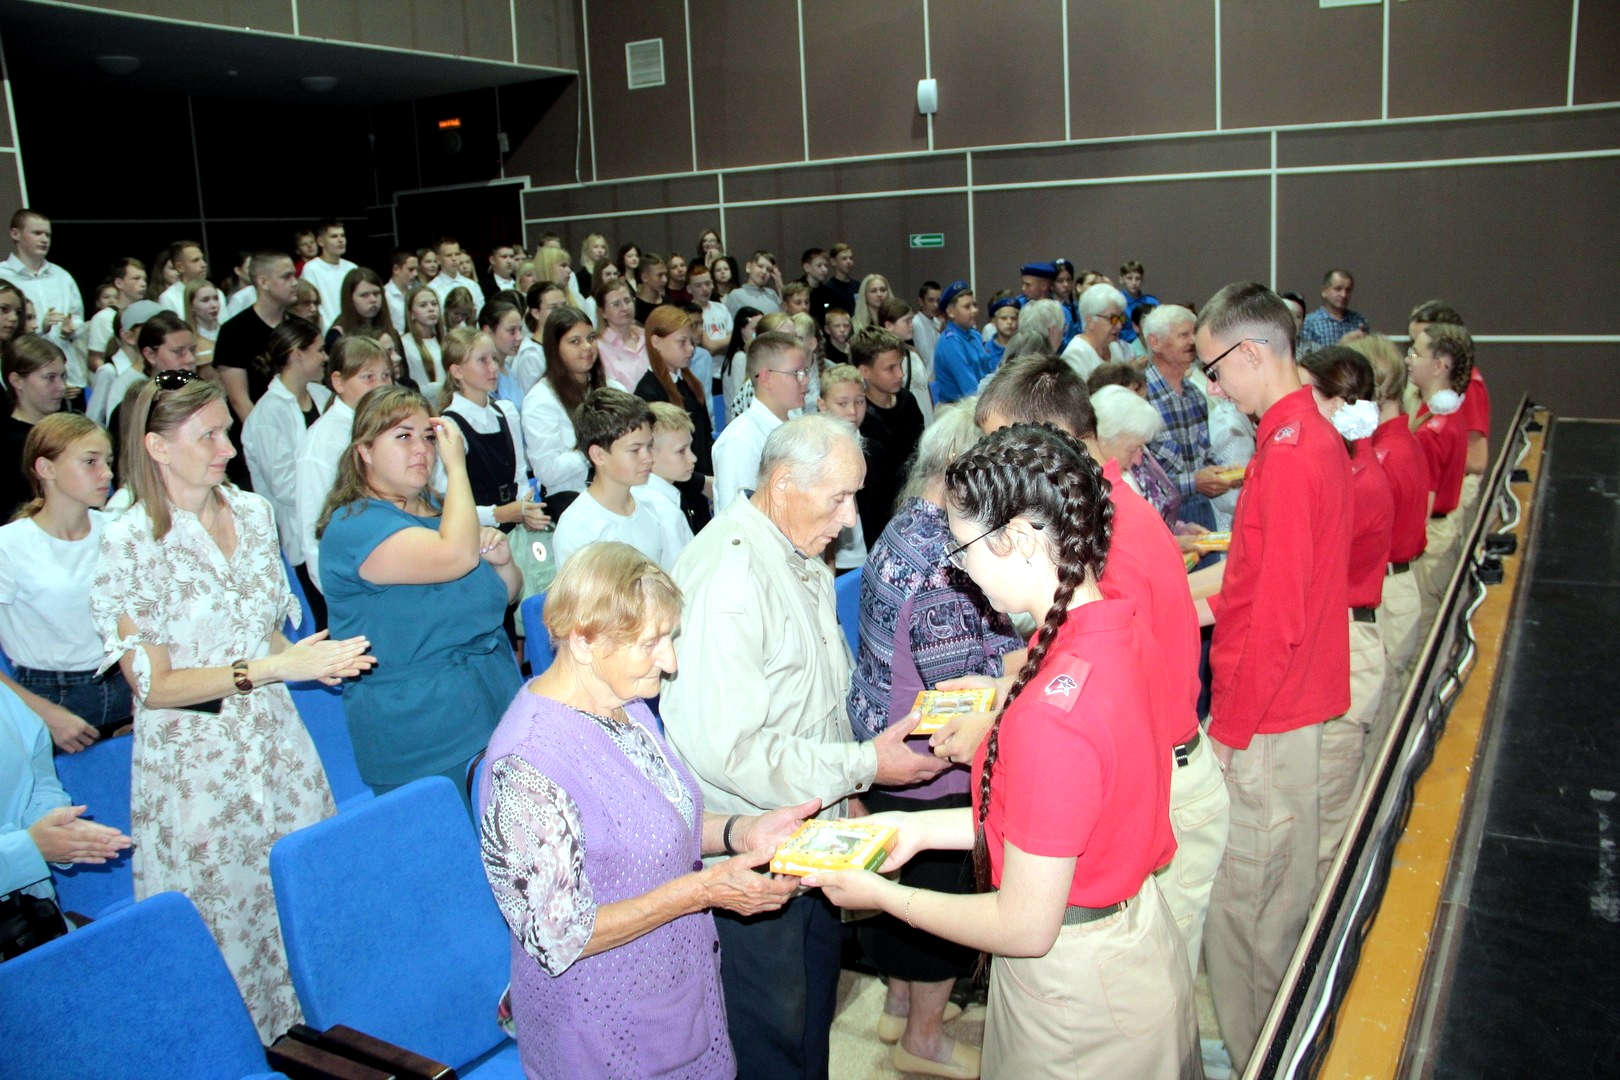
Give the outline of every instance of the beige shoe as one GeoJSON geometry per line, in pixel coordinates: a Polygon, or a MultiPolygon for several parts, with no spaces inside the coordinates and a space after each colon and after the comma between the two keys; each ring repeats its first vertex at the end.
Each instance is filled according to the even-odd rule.
{"type": "MultiPolygon", "coordinates": [[[[896,1044],[905,1030],[907,1018],[881,1012],[877,1027],[878,1038],[883,1044],[896,1044]]],[[[962,1008],[954,1002],[947,1002],[942,1018],[942,1023],[949,1023],[962,1015],[962,1008]]]]}
{"type": "Polygon", "coordinates": [[[898,1072],[950,1078],[954,1080],[977,1080],[980,1075],[981,1053],[979,1049],[961,1041],[956,1041],[953,1046],[951,1061],[943,1063],[913,1055],[897,1043],[891,1049],[891,1064],[898,1072]]]}

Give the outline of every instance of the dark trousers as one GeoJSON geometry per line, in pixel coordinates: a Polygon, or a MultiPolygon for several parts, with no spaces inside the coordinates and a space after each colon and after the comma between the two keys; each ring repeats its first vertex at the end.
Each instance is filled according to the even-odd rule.
{"type": "Polygon", "coordinates": [[[835,909],[816,891],[794,899],[777,912],[742,919],[717,910],[715,920],[722,950],[721,973],[731,1039],[741,1080],[780,1080],[829,1077],[829,1030],[835,1014],[842,936],[841,923],[835,909]]]}
{"type": "Polygon", "coordinates": [[[300,628],[306,636],[328,628],[328,609],[322,593],[316,586],[308,570],[307,563],[300,563],[294,569],[311,611],[313,626],[300,628]]]}
{"type": "Polygon", "coordinates": [[[132,723],[133,708],[131,691],[119,668],[115,666],[99,677],[94,670],[66,672],[27,668],[19,665],[15,669],[17,682],[26,689],[78,716],[86,722],[97,728],[99,737],[108,737],[121,727],[132,723]]]}

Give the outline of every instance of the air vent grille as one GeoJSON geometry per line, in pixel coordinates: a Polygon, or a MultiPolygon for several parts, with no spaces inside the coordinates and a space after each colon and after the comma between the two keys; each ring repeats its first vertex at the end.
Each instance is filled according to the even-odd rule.
{"type": "Polygon", "coordinates": [[[632,90],[657,87],[665,85],[665,74],[662,38],[656,38],[626,43],[625,47],[628,77],[628,87],[632,90]]]}

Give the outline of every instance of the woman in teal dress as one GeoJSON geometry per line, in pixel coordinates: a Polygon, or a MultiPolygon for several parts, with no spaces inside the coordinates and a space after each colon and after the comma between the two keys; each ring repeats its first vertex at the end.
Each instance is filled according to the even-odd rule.
{"type": "Polygon", "coordinates": [[[465,444],[457,427],[431,415],[424,397],[405,387],[380,387],[366,394],[356,409],[352,438],[318,524],[322,585],[329,604],[331,632],[342,637],[364,626],[378,664],[367,676],[344,686],[343,703],[361,777],[379,794],[425,776],[451,777],[465,801],[470,761],[481,752],[522,681],[501,621],[522,583],[503,532],[480,526],[466,471],[465,444]],[[436,459],[443,463],[448,481],[441,507],[429,487],[436,459]]]}

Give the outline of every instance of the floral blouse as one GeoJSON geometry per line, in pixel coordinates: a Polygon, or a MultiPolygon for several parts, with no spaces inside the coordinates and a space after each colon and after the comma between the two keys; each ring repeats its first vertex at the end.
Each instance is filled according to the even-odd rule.
{"type": "MultiPolygon", "coordinates": [[[[553,976],[563,974],[578,958],[593,934],[596,908],[592,886],[586,874],[583,826],[578,806],[568,793],[523,758],[510,754],[491,765],[491,788],[481,841],[483,862],[498,905],[509,925],[516,929],[525,951],[553,976]]],[[[618,748],[675,806],[690,827],[696,827],[694,801],[651,734],[639,723],[624,724],[576,709],[604,729],[618,748]]]]}

